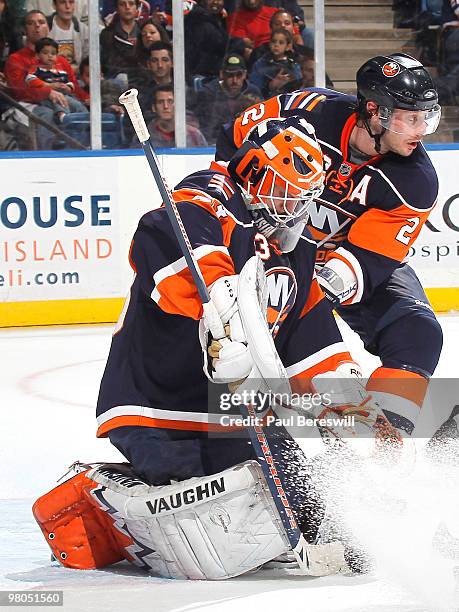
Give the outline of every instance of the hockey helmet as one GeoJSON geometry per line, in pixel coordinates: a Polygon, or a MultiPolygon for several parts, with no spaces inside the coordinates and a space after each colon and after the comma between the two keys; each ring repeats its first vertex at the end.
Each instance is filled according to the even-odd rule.
{"type": "Polygon", "coordinates": [[[304,119],[297,117],[280,119],[269,119],[260,123],[250,131],[242,145],[230,161],[228,168],[230,173],[245,193],[249,210],[261,212],[266,221],[275,226],[284,226],[304,216],[313,199],[319,196],[323,189],[324,176],[322,152],[315,136],[314,128],[304,119]]]}
{"type": "Polygon", "coordinates": [[[436,131],[441,117],[441,111],[438,101],[438,94],[430,74],[419,61],[404,53],[396,53],[386,56],[377,56],[370,59],[361,66],[357,73],[357,93],[360,113],[367,116],[366,103],[373,100],[378,106],[378,115],[382,126],[386,129],[399,133],[406,133],[411,129],[416,128],[416,122],[422,123],[423,135],[431,134],[436,131]],[[399,122],[394,121],[394,109],[419,112],[410,116],[405,113],[399,113],[399,122]]]}

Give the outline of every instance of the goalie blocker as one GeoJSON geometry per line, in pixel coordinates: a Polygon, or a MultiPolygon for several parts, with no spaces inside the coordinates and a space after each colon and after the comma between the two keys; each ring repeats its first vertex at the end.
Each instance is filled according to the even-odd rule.
{"type": "MultiPolygon", "coordinates": [[[[77,474],[38,499],[33,506],[33,513],[55,557],[66,567],[76,569],[98,569],[125,559],[157,576],[168,578],[219,580],[237,576],[255,569],[291,549],[277,510],[257,461],[247,461],[217,474],[163,486],[150,486],[135,476],[129,464],[104,464],[77,474]]],[[[326,546],[309,545],[310,575],[325,575],[346,569],[342,546],[335,542],[326,546]]]]}

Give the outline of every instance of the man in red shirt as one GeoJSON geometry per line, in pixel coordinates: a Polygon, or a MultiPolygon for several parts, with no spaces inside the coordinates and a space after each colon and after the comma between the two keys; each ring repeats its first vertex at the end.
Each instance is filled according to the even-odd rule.
{"type": "MultiPolygon", "coordinates": [[[[45,15],[40,11],[34,10],[27,13],[25,19],[25,27],[26,39],[24,48],[10,55],[5,65],[5,74],[8,85],[12,89],[15,99],[21,102],[37,104],[47,99],[54,104],[62,105],[67,109],[68,103],[64,94],[42,81],[38,88],[36,82],[33,86],[26,82],[26,77],[36,61],[35,43],[40,39],[49,36],[49,29],[45,15]]],[[[56,66],[63,69],[69,75],[69,79],[73,83],[75,95],[82,101],[86,101],[89,97],[78,85],[73,70],[67,60],[63,56],[58,56],[56,66]]],[[[54,134],[42,126],[37,126],[37,140],[39,148],[44,149],[51,148],[51,143],[54,138],[54,134]]],[[[37,105],[32,112],[38,116],[50,122],[53,122],[53,109],[37,105]]]]}
{"type": "Polygon", "coordinates": [[[241,7],[228,17],[228,29],[230,37],[234,37],[243,38],[246,48],[251,49],[256,48],[262,44],[268,42],[271,34],[270,25],[271,16],[279,10],[274,7],[264,6],[263,0],[241,0],[241,7]]]}

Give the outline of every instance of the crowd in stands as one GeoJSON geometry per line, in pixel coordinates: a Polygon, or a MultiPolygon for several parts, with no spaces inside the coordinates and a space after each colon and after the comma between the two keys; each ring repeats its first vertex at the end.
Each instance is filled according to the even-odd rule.
{"type": "Polygon", "coordinates": [[[393,0],[393,6],[395,18],[395,26],[399,28],[408,28],[414,31],[418,57],[427,66],[431,72],[439,92],[439,101],[442,106],[459,105],[459,0],[393,0]]]}
{"type": "MultiPolygon", "coordinates": [[[[314,67],[311,30],[306,27],[303,11],[296,0],[183,0],[184,11],[187,124],[187,146],[214,144],[221,124],[232,119],[249,105],[278,93],[313,85],[314,67]]],[[[89,51],[88,0],[0,0],[0,148],[53,149],[69,145],[46,125],[56,126],[65,132],[72,123],[88,124],[91,99],[89,51]]],[[[139,100],[156,146],[175,146],[172,33],[172,0],[99,0],[100,16],[101,95],[103,116],[115,118],[120,126],[119,146],[137,146],[135,137],[118,101],[120,93],[131,86],[139,89],[139,100]]]]}
{"type": "MultiPolygon", "coordinates": [[[[314,85],[314,56],[312,31],[305,24],[303,11],[296,0],[183,0],[185,37],[186,100],[187,146],[197,146],[215,143],[221,124],[230,120],[249,105],[277,94],[314,85]]],[[[66,131],[72,123],[88,124],[91,98],[89,60],[88,0],[0,0],[0,148],[47,149],[66,147],[68,143],[46,127],[47,123],[66,131]],[[14,102],[45,123],[31,121],[14,102]]],[[[99,0],[100,55],[101,59],[101,99],[104,125],[116,120],[119,130],[118,146],[137,146],[133,132],[118,101],[121,92],[130,87],[139,89],[139,100],[156,146],[175,146],[173,112],[174,108],[172,32],[172,0],[99,0]]],[[[412,28],[415,32],[420,60],[432,67],[443,105],[459,103],[459,0],[393,0],[396,27],[412,28]]],[[[327,77],[327,86],[334,86],[327,77]]]]}
{"type": "MultiPolygon", "coordinates": [[[[314,56],[312,31],[305,24],[303,11],[296,0],[183,0],[184,7],[186,92],[188,146],[214,144],[221,124],[230,120],[248,106],[276,94],[314,85],[314,56]]],[[[0,148],[43,149],[62,148],[69,144],[45,126],[51,124],[65,132],[72,123],[88,124],[91,98],[89,58],[88,0],[0,0],[0,148]],[[40,120],[37,125],[23,113],[21,109],[40,120]]],[[[137,146],[135,137],[118,99],[121,92],[130,87],[138,88],[140,102],[156,146],[175,146],[173,112],[174,107],[172,34],[172,0],[99,0],[99,18],[103,125],[115,121],[119,128],[118,146],[137,146]]],[[[420,60],[432,67],[443,105],[459,103],[459,0],[393,0],[395,26],[412,28],[415,32],[420,60]]],[[[327,86],[334,86],[327,77],[327,86]]]]}

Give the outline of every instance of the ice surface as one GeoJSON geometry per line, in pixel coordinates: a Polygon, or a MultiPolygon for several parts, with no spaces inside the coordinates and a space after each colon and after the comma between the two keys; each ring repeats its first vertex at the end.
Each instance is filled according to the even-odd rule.
{"type": "MultiPolygon", "coordinates": [[[[2,443],[0,449],[0,590],[39,589],[64,589],[64,611],[182,611],[231,612],[235,610],[276,611],[284,607],[312,612],[424,612],[435,610],[453,610],[459,603],[454,591],[452,568],[459,562],[441,557],[431,549],[431,539],[442,518],[458,535],[459,511],[459,473],[452,467],[426,465],[421,458],[413,475],[388,475],[370,466],[365,474],[351,474],[334,493],[341,501],[344,516],[365,546],[378,560],[376,570],[369,575],[349,577],[339,576],[316,579],[297,576],[294,570],[267,570],[220,583],[182,582],[153,578],[123,562],[102,571],[74,571],[51,565],[49,549],[29,510],[34,499],[55,485],[57,480],[76,459],[84,461],[119,461],[121,457],[108,441],[95,439],[94,407],[100,378],[109,346],[112,325],[0,330],[2,369],[0,374],[2,443]]],[[[445,344],[436,376],[458,378],[459,316],[442,316],[440,320],[444,330],[445,344]]],[[[368,375],[379,361],[364,352],[357,337],[345,329],[345,339],[368,375]]],[[[452,396],[445,404],[426,411],[421,418],[434,430],[447,416],[458,399],[452,396]]]]}

